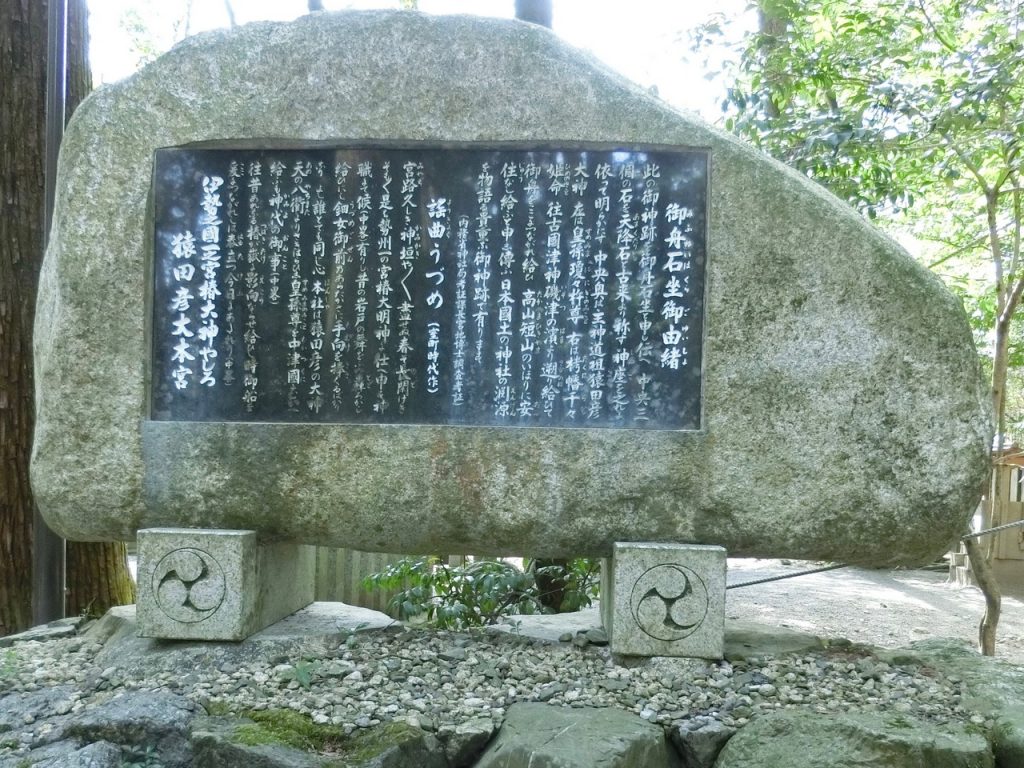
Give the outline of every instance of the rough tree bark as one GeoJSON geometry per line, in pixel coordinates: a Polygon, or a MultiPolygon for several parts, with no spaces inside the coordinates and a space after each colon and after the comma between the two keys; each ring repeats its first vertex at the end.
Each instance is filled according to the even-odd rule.
{"type": "MultiPolygon", "coordinates": [[[[26,628],[31,622],[31,543],[34,505],[28,475],[34,415],[32,356],[32,328],[43,245],[45,88],[48,2],[37,0],[0,0],[0,635],[26,628]]],[[[72,586],[70,612],[79,612],[88,604],[98,611],[110,605],[134,600],[123,544],[70,544],[68,582],[72,586]]],[[[85,0],[69,0],[68,113],[89,90],[85,0]]]]}
{"type": "Polygon", "coordinates": [[[43,151],[44,85],[47,30],[44,4],[29,0],[0,0],[0,635],[26,627],[31,619],[31,535],[33,507],[28,478],[28,451],[32,430],[31,331],[40,256],[33,250],[42,239],[41,202],[43,198],[43,151]]]}
{"type": "Polygon", "coordinates": [[[986,608],[978,627],[979,649],[984,656],[995,656],[996,633],[1001,611],[1001,592],[989,560],[977,538],[966,538],[964,542],[974,577],[985,598],[986,608]]]}

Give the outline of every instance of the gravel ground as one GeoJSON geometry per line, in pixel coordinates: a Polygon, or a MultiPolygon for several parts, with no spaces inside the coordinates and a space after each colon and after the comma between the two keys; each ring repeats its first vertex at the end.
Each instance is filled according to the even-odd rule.
{"type": "Polygon", "coordinates": [[[759,712],[798,707],[820,712],[891,711],[938,722],[973,720],[982,725],[986,719],[961,708],[961,681],[915,665],[890,664],[850,647],[779,657],[753,657],[738,661],[709,662],[690,659],[652,659],[625,666],[615,663],[605,647],[536,642],[509,634],[461,633],[397,628],[358,635],[343,645],[291,648],[284,654],[239,654],[238,646],[194,650],[197,644],[151,654],[112,665],[97,657],[102,647],[83,638],[19,644],[9,661],[0,690],[0,712],[14,729],[0,745],[0,755],[22,752],[43,740],[52,724],[29,713],[19,716],[18,698],[48,688],[61,692],[52,712],[71,717],[121,691],[170,691],[217,712],[288,708],[349,732],[401,719],[440,732],[480,716],[499,723],[510,703],[536,701],[568,706],[615,706],[667,727],[705,718],[738,728],[759,712]]]}
{"type": "MultiPolygon", "coordinates": [[[[399,627],[351,635],[346,642],[320,642],[217,644],[157,644],[127,637],[123,646],[105,648],[88,636],[20,644],[0,656],[0,722],[11,729],[0,743],[0,758],[19,755],[51,738],[55,715],[69,719],[119,694],[134,691],[170,691],[217,712],[286,707],[349,732],[391,720],[404,720],[444,734],[473,718],[500,723],[509,704],[521,701],[543,701],[566,706],[615,706],[669,728],[696,721],[739,727],[763,711],[802,708],[821,713],[878,710],[906,714],[937,722],[958,721],[990,726],[983,715],[962,708],[962,680],[926,667],[889,663],[848,645],[833,643],[829,649],[780,657],[763,656],[715,663],[688,659],[655,659],[618,664],[603,646],[537,642],[512,634],[441,632],[399,627]],[[42,693],[46,688],[59,699],[41,719],[18,704],[42,693]]],[[[984,600],[976,589],[950,587],[939,572],[847,569],[728,591],[728,617],[886,647],[900,647],[926,638],[957,637],[972,640],[984,600]]],[[[1016,663],[1024,662],[1024,606],[1014,598],[1005,599],[999,654],[1016,663]]],[[[761,560],[731,560],[730,584],[806,568],[808,564],[761,560]]]]}
{"type": "MultiPolygon", "coordinates": [[[[767,584],[728,590],[727,594],[726,617],[753,621],[804,631],[825,637],[844,637],[852,641],[886,648],[903,647],[915,641],[933,637],[953,637],[976,643],[978,624],[984,612],[984,597],[976,587],[957,587],[947,583],[946,572],[925,570],[871,570],[859,568],[846,568],[767,584]]],[[[997,656],[1017,664],[1024,664],[1024,602],[1017,598],[1004,596],[997,638],[997,656]]],[[[820,564],[761,559],[730,559],[728,582],[733,584],[779,574],[794,573],[820,564]]]]}

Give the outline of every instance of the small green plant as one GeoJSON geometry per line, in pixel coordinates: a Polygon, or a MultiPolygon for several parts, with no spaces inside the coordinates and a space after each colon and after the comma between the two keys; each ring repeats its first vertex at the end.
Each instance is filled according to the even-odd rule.
{"type": "Polygon", "coordinates": [[[13,677],[17,670],[17,654],[13,648],[9,648],[4,651],[0,664],[0,682],[10,677],[13,677]]]}
{"type": "Polygon", "coordinates": [[[303,660],[295,663],[295,674],[294,679],[298,682],[300,686],[307,690],[309,689],[311,684],[315,666],[313,662],[303,660]]]}
{"type": "Polygon", "coordinates": [[[349,648],[355,648],[358,644],[357,632],[369,626],[369,622],[361,622],[353,628],[345,627],[340,627],[339,632],[341,644],[349,648]]]}
{"type": "Polygon", "coordinates": [[[301,660],[282,672],[281,678],[285,680],[293,680],[304,689],[308,691],[311,686],[313,677],[317,670],[317,662],[308,660],[301,660]]]}
{"type": "MultiPolygon", "coordinates": [[[[544,568],[522,570],[511,563],[501,560],[480,559],[461,566],[448,565],[436,557],[405,558],[364,579],[364,587],[397,591],[390,604],[403,621],[422,616],[439,627],[455,629],[493,624],[511,615],[551,612],[545,607],[542,594],[538,588],[536,574],[544,572],[544,568]]],[[[561,604],[571,604],[575,609],[589,604],[596,591],[597,561],[582,559],[568,561],[572,565],[563,573],[566,597],[561,604]]]]}

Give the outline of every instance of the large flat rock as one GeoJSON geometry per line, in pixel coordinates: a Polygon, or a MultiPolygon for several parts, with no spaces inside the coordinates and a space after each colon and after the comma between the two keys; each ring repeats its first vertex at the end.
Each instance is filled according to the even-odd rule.
{"type": "Polygon", "coordinates": [[[62,148],[55,224],[42,275],[35,335],[38,414],[31,480],[40,506],[52,527],[71,540],[128,539],[141,527],[183,526],[250,529],[303,542],[394,552],[608,554],[614,540],[721,544],[733,555],[768,555],[876,564],[923,562],[940,552],[961,532],[982,491],[990,436],[987,402],[968,326],[958,302],[897,246],[816,185],[694,118],[681,115],[540,28],[515,22],[397,12],[314,14],[291,24],[265,23],[191,37],[139,73],[93,94],[76,112],[62,148]],[[702,430],[695,431],[163,422],[147,420],[152,224],[147,213],[154,149],[200,142],[348,141],[369,139],[645,143],[709,148],[711,161],[702,430]]]}
{"type": "Polygon", "coordinates": [[[678,764],[661,728],[633,714],[612,708],[560,708],[538,703],[515,703],[510,706],[500,731],[476,764],[476,768],[616,768],[673,768],[678,764]]]}
{"type": "Polygon", "coordinates": [[[741,729],[725,745],[714,764],[718,768],[994,768],[994,759],[985,736],[969,731],[959,724],[936,724],[894,713],[820,714],[784,710],[764,716],[741,729]]]}

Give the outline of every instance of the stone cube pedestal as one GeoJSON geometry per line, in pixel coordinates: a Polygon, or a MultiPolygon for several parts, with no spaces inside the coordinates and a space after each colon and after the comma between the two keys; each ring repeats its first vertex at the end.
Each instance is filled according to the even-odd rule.
{"type": "Polygon", "coordinates": [[[726,550],[718,546],[620,542],[614,545],[613,556],[602,568],[602,618],[614,654],[635,656],[665,656],[719,659],[723,657],[726,571],[726,550]]]}
{"type": "Polygon", "coordinates": [[[166,639],[241,640],[311,603],[314,597],[315,547],[288,543],[260,544],[254,531],[159,528],[138,531],[138,570],[137,613],[140,636],[166,639]]]}

